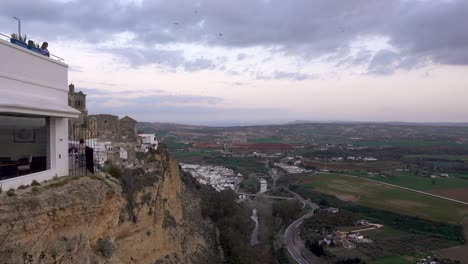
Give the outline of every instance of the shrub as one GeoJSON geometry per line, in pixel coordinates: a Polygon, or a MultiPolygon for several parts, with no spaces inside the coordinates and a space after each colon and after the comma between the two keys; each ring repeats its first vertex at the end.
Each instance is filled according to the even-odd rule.
{"type": "Polygon", "coordinates": [[[31,186],[40,186],[41,184],[35,180],[33,180],[31,184],[31,186]]]}
{"type": "Polygon", "coordinates": [[[39,188],[37,186],[33,186],[32,188],[32,192],[35,193],[39,192],[39,188]]]}
{"type": "Polygon", "coordinates": [[[109,258],[113,255],[114,249],[115,251],[113,244],[107,239],[98,239],[97,243],[96,244],[97,251],[103,255],[104,257],[109,258]]]}
{"type": "Polygon", "coordinates": [[[18,185],[18,189],[22,190],[27,188],[30,186],[28,185],[20,185],[19,187],[18,185]]]}
{"type": "Polygon", "coordinates": [[[176,225],[177,227],[176,221],[172,215],[166,210],[165,213],[163,223],[163,228],[169,228],[167,227],[176,228],[176,225]]]}
{"type": "Polygon", "coordinates": [[[116,166],[115,165],[111,165],[108,170],[108,173],[113,177],[117,179],[120,179],[122,175],[122,174],[121,170],[116,166]]]}
{"type": "Polygon", "coordinates": [[[14,193],[14,189],[9,189],[6,193],[9,197],[16,196],[15,191],[14,193]]]}

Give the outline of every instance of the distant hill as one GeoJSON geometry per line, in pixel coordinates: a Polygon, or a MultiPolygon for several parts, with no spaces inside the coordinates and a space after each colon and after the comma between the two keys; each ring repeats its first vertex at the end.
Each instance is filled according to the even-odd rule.
{"type": "Polygon", "coordinates": [[[171,123],[148,122],[147,122],[139,122],[137,125],[137,129],[140,131],[146,132],[150,132],[154,130],[163,131],[167,131],[186,130],[193,130],[209,128],[208,126],[200,126],[190,125],[171,123]]]}
{"type": "Polygon", "coordinates": [[[436,126],[457,127],[468,127],[468,123],[464,122],[459,123],[453,122],[403,122],[399,121],[387,122],[365,121],[316,121],[298,120],[286,123],[288,125],[303,124],[315,124],[313,123],[322,124],[378,124],[387,125],[410,126],[436,126]]]}
{"type": "Polygon", "coordinates": [[[179,124],[175,123],[145,122],[140,122],[137,124],[137,128],[140,132],[144,132],[148,133],[156,131],[164,132],[165,131],[187,131],[208,130],[213,131],[226,130],[234,130],[242,128],[263,128],[286,127],[290,126],[313,125],[315,124],[320,125],[378,125],[401,126],[414,126],[451,127],[468,127],[468,123],[440,122],[397,122],[399,121],[391,122],[376,122],[368,121],[370,122],[347,121],[317,121],[298,120],[283,124],[271,124],[267,125],[261,124],[256,125],[220,126],[196,125],[179,124]]]}

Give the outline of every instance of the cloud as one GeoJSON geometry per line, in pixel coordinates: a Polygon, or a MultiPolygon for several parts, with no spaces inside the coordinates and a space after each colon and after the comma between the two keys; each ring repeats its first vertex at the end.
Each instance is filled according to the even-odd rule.
{"type": "Polygon", "coordinates": [[[121,116],[128,115],[140,121],[149,121],[172,122],[176,120],[179,122],[195,124],[226,124],[230,122],[240,124],[239,120],[243,120],[247,122],[262,120],[273,120],[272,116],[289,115],[287,110],[278,108],[226,107],[222,105],[223,99],[218,97],[187,95],[174,95],[163,93],[159,95],[155,94],[151,91],[146,91],[138,90],[114,92],[115,91],[107,91],[91,88],[75,88],[88,94],[87,99],[87,106],[90,114],[101,114],[99,113],[113,114],[121,116]]]}
{"type": "Polygon", "coordinates": [[[190,72],[201,70],[211,70],[216,68],[216,66],[214,62],[210,60],[206,59],[197,59],[193,61],[189,61],[184,64],[184,70],[190,72]]]}
{"type": "Polygon", "coordinates": [[[393,73],[398,66],[399,64],[399,58],[398,54],[392,51],[386,50],[382,50],[378,52],[378,53],[374,55],[368,67],[368,73],[372,74],[381,75],[385,75],[393,73]]]}
{"type": "Polygon", "coordinates": [[[75,91],[83,91],[85,94],[89,94],[87,98],[90,103],[100,104],[104,102],[113,102],[118,101],[119,105],[124,104],[137,104],[142,105],[165,104],[202,104],[215,105],[220,103],[224,100],[219,97],[207,96],[185,95],[187,94],[178,95],[170,94],[158,89],[144,90],[140,89],[126,90],[122,90],[118,91],[98,89],[95,88],[75,87],[75,91]]]}
{"type": "MultiPolygon", "coordinates": [[[[419,1],[397,0],[376,1],[366,0],[306,0],[284,1],[245,0],[231,1],[209,0],[192,1],[188,0],[158,1],[101,1],[83,0],[58,2],[54,0],[34,1],[19,0],[15,1],[1,1],[0,6],[0,21],[11,29],[15,28],[14,22],[7,19],[12,13],[24,19],[23,27],[48,40],[63,39],[97,44],[108,41],[115,41],[116,36],[124,32],[129,32],[133,35],[131,47],[120,48],[107,47],[108,52],[127,58],[132,66],[138,66],[158,63],[174,68],[179,66],[188,71],[214,69],[213,61],[186,61],[182,51],[154,50],[153,44],[170,45],[178,43],[198,44],[207,47],[241,48],[258,47],[275,50],[285,56],[292,56],[305,61],[335,54],[352,60],[346,64],[369,63],[369,72],[391,72],[400,67],[408,69],[425,62],[455,65],[468,65],[468,35],[464,25],[468,24],[468,1],[462,0],[440,1],[419,1]],[[379,61],[383,60],[381,50],[375,50],[373,56],[365,55],[355,59],[350,54],[350,46],[356,39],[377,36],[388,38],[390,45],[397,51],[395,55],[405,59],[405,63],[394,63],[394,69],[383,69],[379,61]]],[[[244,54],[237,54],[237,62],[245,59],[244,54]]]]}
{"type": "Polygon", "coordinates": [[[237,56],[237,60],[240,61],[245,60],[243,59],[247,58],[247,54],[243,53],[239,53],[237,56]]]}
{"type": "Polygon", "coordinates": [[[256,78],[262,80],[268,80],[272,79],[277,80],[286,80],[301,81],[315,79],[318,77],[317,75],[304,73],[297,72],[293,72],[279,71],[275,70],[272,74],[265,75],[261,74],[257,74],[256,78]]]}

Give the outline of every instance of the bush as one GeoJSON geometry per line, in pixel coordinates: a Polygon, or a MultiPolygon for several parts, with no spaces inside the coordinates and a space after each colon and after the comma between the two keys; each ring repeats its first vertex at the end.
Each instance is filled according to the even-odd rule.
{"type": "Polygon", "coordinates": [[[115,165],[111,165],[108,170],[108,173],[113,177],[117,179],[120,179],[122,177],[122,173],[120,169],[116,166],[115,165]]]}
{"type": "Polygon", "coordinates": [[[104,257],[109,258],[112,256],[115,249],[112,243],[107,239],[98,239],[97,243],[96,244],[97,251],[103,255],[104,257]]]}
{"type": "Polygon", "coordinates": [[[39,192],[39,188],[37,186],[33,186],[32,188],[32,192],[35,193],[39,192]]]}
{"type": "Polygon", "coordinates": [[[176,225],[176,221],[172,215],[166,210],[165,213],[163,223],[163,228],[168,228],[168,227],[172,228],[176,228],[177,224],[176,225]]]}
{"type": "Polygon", "coordinates": [[[253,176],[249,176],[249,177],[242,180],[239,186],[240,189],[247,193],[256,193],[261,190],[260,189],[261,185],[260,182],[257,177],[253,176]]]}
{"type": "Polygon", "coordinates": [[[285,224],[289,223],[293,220],[299,217],[302,210],[302,206],[300,202],[297,200],[283,200],[281,201],[277,201],[272,204],[272,215],[280,217],[285,224]]]}
{"type": "Polygon", "coordinates": [[[31,186],[40,186],[41,184],[35,180],[33,180],[33,183],[32,181],[31,186]]]}
{"type": "Polygon", "coordinates": [[[7,196],[12,197],[12,196],[16,196],[15,191],[14,193],[14,189],[10,189],[6,192],[7,196]]]}

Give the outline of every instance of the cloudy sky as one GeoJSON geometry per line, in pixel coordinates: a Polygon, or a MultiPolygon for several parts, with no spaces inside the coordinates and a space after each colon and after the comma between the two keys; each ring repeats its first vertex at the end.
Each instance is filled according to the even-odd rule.
{"type": "Polygon", "coordinates": [[[0,1],[0,32],[6,34],[16,32],[17,25],[13,15],[22,19],[23,32],[36,41],[48,41],[50,52],[64,58],[70,66],[69,81],[87,94],[89,113],[110,113],[122,116],[127,114],[141,121],[175,122],[197,124],[231,124],[278,123],[299,120],[458,122],[468,122],[468,0],[190,0],[74,0],[0,1]]]}

